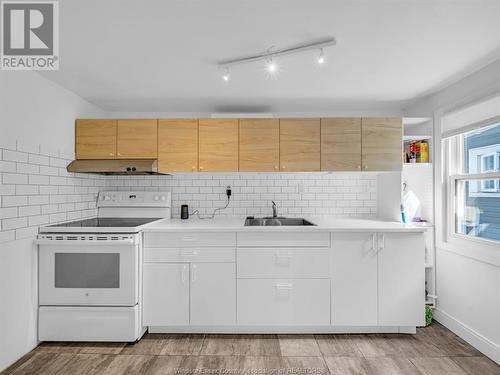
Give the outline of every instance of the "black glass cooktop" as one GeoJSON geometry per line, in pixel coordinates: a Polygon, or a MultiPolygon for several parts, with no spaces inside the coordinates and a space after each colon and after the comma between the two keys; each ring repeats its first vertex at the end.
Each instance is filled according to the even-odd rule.
{"type": "Polygon", "coordinates": [[[49,227],[96,227],[100,228],[113,227],[135,227],[149,223],[161,219],[159,218],[91,218],[93,219],[88,219],[69,222],[52,225],[49,227]]]}

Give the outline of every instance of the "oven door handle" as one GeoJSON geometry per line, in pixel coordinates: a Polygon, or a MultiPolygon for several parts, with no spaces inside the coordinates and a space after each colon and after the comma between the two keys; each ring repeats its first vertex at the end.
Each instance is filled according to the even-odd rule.
{"type": "Polygon", "coordinates": [[[136,243],[134,239],[116,240],[50,240],[38,239],[34,241],[35,245],[67,245],[72,244],[70,245],[87,246],[106,246],[127,245],[135,245],[136,243]]]}

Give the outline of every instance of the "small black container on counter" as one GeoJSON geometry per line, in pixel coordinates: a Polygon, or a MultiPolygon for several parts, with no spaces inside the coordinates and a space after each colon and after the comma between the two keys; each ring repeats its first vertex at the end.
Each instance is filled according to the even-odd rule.
{"type": "Polygon", "coordinates": [[[189,212],[188,205],[184,204],[185,205],[181,205],[181,219],[188,219],[189,217],[189,212]]]}

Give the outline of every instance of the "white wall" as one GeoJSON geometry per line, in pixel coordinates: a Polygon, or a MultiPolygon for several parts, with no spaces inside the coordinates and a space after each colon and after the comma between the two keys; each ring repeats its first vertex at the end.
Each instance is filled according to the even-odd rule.
{"type": "Polygon", "coordinates": [[[435,312],[436,319],[500,364],[500,245],[495,246],[477,245],[472,242],[464,245],[448,239],[443,235],[446,230],[446,206],[445,208],[446,197],[443,187],[441,151],[442,121],[443,114],[455,112],[461,108],[486,100],[500,93],[500,59],[490,65],[437,93],[422,99],[406,110],[404,115],[417,117],[434,116],[434,172],[435,188],[436,260],[437,306],[435,312]]]}
{"type": "Polygon", "coordinates": [[[62,164],[74,157],[74,118],[82,116],[100,116],[101,110],[68,91],[33,72],[21,71],[0,71],[0,143],[2,182],[0,186],[0,217],[1,221],[0,232],[0,371],[31,350],[37,343],[37,268],[36,253],[33,241],[39,220],[55,221],[65,220],[69,212],[78,212],[82,215],[91,214],[88,197],[82,200],[81,195],[95,195],[96,180],[87,176],[76,176],[60,175],[66,172],[62,164]],[[86,204],[86,209],[74,210],[77,203],[86,204]],[[66,201],[70,194],[75,202],[66,201]],[[75,185],[87,192],[76,191],[75,185]],[[44,215],[42,210],[48,210],[44,215]]]}

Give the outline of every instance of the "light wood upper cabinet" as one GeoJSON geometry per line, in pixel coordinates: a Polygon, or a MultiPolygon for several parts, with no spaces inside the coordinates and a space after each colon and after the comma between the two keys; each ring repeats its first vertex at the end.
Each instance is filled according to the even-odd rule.
{"type": "Polygon", "coordinates": [[[357,171],[361,170],[361,118],[323,118],[321,121],[321,171],[357,171]]]}
{"type": "Polygon", "coordinates": [[[76,120],[75,133],[76,159],[115,159],[117,150],[116,151],[117,121],[115,120],[99,119],[81,119],[76,120]]]}
{"type": "Polygon", "coordinates": [[[223,172],[238,171],[238,119],[199,119],[199,172],[223,172]]]}
{"type": "Polygon", "coordinates": [[[239,119],[239,171],[245,172],[258,171],[279,171],[279,119],[239,119]]]}
{"type": "Polygon", "coordinates": [[[117,159],[157,159],[157,119],[127,119],[125,120],[118,120],[117,143],[117,159]]]}
{"type": "Polygon", "coordinates": [[[320,118],[316,119],[280,119],[280,170],[285,172],[304,171],[320,171],[320,118]]]}
{"type": "Polygon", "coordinates": [[[198,119],[160,119],[158,122],[158,167],[160,171],[167,172],[194,172],[198,171],[198,119]]]}
{"type": "Polygon", "coordinates": [[[400,171],[402,168],[402,122],[401,118],[362,118],[362,170],[367,171],[400,171]]]}

